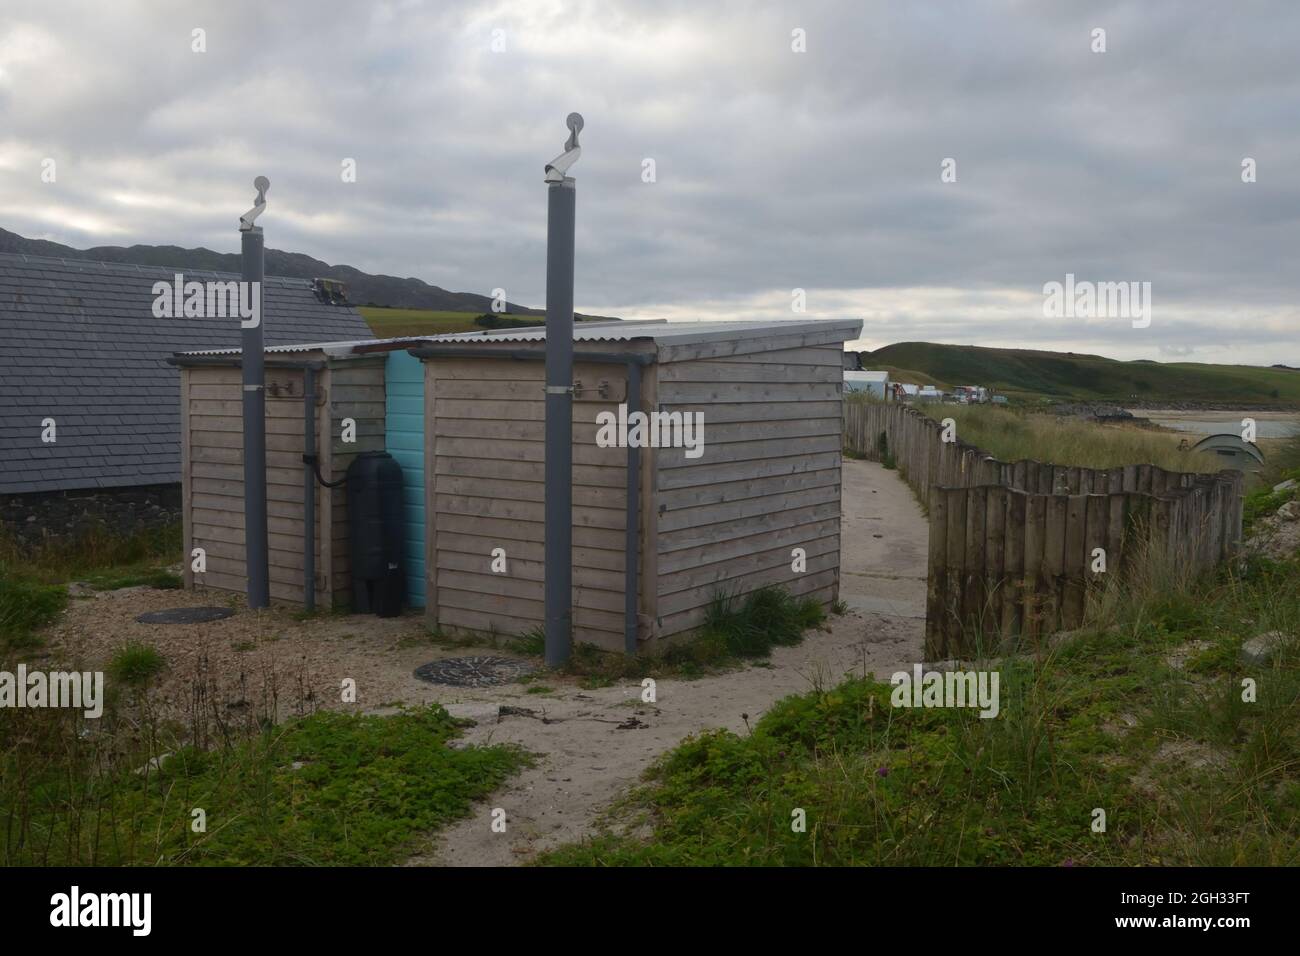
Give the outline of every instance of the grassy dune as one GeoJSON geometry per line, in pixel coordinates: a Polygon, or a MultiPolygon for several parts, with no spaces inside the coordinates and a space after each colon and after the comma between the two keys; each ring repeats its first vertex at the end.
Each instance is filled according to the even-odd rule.
{"type": "Polygon", "coordinates": [[[935,419],[953,418],[958,439],[976,446],[1005,461],[1030,459],[1062,465],[1109,468],[1132,464],[1151,463],[1172,471],[1217,472],[1222,467],[1217,456],[1178,450],[1179,439],[1190,436],[1144,429],[1128,425],[1103,424],[1060,417],[1050,414],[990,406],[930,405],[919,406],[935,419]]]}
{"type": "Polygon", "coordinates": [[[936,381],[957,384],[981,384],[1021,399],[1078,399],[1123,402],[1139,400],[1219,402],[1240,405],[1284,404],[1300,406],[1300,371],[1248,366],[1140,361],[1124,362],[1093,355],[913,342],[897,343],[862,355],[863,367],[913,370],[920,378],[901,377],[899,381],[936,381]]]}

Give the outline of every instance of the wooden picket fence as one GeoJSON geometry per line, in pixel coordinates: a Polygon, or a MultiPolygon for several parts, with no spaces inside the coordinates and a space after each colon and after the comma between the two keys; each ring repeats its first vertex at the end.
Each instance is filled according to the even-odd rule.
{"type": "Polygon", "coordinates": [[[873,461],[890,453],[900,473],[928,503],[930,528],[927,596],[926,657],[931,660],[969,656],[1014,637],[1032,638],[1082,625],[1091,599],[1106,587],[1159,563],[1193,575],[1233,555],[1240,542],[1242,517],[1242,475],[1228,470],[1214,475],[1172,472],[1151,464],[1102,469],[1058,466],[1031,460],[1003,462],[966,442],[943,442],[941,423],[904,404],[845,402],[845,447],[873,461]]]}

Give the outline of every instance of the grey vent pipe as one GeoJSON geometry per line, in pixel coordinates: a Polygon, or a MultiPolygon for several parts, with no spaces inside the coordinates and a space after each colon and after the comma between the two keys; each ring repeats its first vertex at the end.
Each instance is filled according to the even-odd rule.
{"type": "Polygon", "coordinates": [[[241,250],[241,278],[244,283],[255,284],[256,324],[241,322],[243,431],[245,538],[248,606],[253,609],[266,608],[270,606],[266,485],[266,469],[263,308],[264,248],[262,229],[253,223],[264,210],[269,180],[260,175],[254,182],[257,193],[254,207],[240,218],[241,250]]]}
{"type": "Polygon", "coordinates": [[[565,121],[570,131],[564,152],[545,166],[545,181],[548,185],[548,223],[546,269],[545,424],[544,585],[545,664],[558,668],[569,660],[572,641],[572,477],[573,325],[576,182],[566,173],[579,157],[578,134],[584,125],[581,115],[572,112],[565,121]]]}

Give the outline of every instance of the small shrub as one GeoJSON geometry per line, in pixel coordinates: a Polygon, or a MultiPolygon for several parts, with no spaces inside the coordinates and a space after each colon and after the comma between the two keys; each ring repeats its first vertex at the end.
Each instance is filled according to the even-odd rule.
{"type": "Polygon", "coordinates": [[[543,627],[538,626],[510,640],[506,644],[507,649],[519,654],[534,656],[542,656],[545,651],[545,632],[543,627]]]}
{"type": "Polygon", "coordinates": [[[728,653],[744,658],[766,657],[774,646],[791,646],[799,643],[805,630],[820,625],[824,619],[824,611],[817,601],[811,598],[795,599],[781,588],[768,586],[751,593],[739,603],[730,595],[716,595],[708,607],[703,632],[720,636],[728,653]]]}
{"type": "Polygon", "coordinates": [[[165,666],[165,660],[158,648],[139,642],[130,642],[115,652],[108,666],[108,673],[117,681],[128,684],[139,685],[147,683],[150,678],[160,673],[165,666]]]}

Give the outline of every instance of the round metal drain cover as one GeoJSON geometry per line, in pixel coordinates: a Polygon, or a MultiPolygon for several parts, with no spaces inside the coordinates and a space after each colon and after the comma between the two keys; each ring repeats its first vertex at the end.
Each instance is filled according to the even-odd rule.
{"type": "Polygon", "coordinates": [[[219,607],[183,607],[145,613],[138,616],[135,621],[148,624],[190,624],[210,622],[231,617],[234,613],[234,609],[219,607]]]}
{"type": "Polygon", "coordinates": [[[524,660],[491,656],[472,656],[442,659],[422,665],[413,672],[415,677],[429,682],[456,686],[477,687],[501,685],[516,681],[533,670],[533,666],[524,660]]]}

